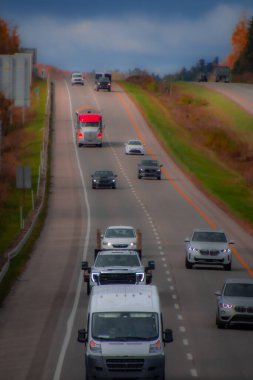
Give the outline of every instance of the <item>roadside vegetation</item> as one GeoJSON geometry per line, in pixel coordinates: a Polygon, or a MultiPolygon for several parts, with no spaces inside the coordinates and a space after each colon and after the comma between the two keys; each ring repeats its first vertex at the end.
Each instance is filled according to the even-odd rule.
{"type": "Polygon", "coordinates": [[[33,87],[34,96],[32,96],[32,104],[30,108],[26,110],[24,126],[21,121],[22,119],[21,110],[14,110],[15,114],[14,118],[15,122],[7,135],[3,137],[2,142],[1,177],[0,194],[1,194],[0,203],[0,228],[1,232],[0,249],[1,264],[5,260],[4,253],[21,233],[23,220],[26,220],[33,210],[33,201],[36,197],[41,156],[44,135],[45,119],[45,108],[47,96],[47,85],[46,81],[40,80],[35,80],[33,87]],[[18,166],[27,166],[31,168],[32,185],[32,189],[16,189],[16,170],[18,166]],[[22,211],[22,220],[21,219],[21,209],[22,211]]]}
{"type": "Polygon", "coordinates": [[[253,227],[253,117],[246,113],[237,105],[220,94],[197,84],[186,82],[172,82],[157,81],[148,75],[130,77],[127,81],[120,83],[137,103],[157,137],[175,160],[193,180],[221,206],[243,221],[251,228],[253,227]]]}

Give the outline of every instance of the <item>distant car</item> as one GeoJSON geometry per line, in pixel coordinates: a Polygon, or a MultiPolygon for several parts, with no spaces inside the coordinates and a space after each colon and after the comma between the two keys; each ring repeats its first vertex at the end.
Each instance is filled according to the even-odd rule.
{"type": "Polygon", "coordinates": [[[72,73],[71,80],[71,84],[73,85],[77,84],[84,85],[84,79],[82,73],[78,72],[74,72],[76,73],[72,73]]]}
{"type": "Polygon", "coordinates": [[[129,226],[110,226],[108,227],[107,227],[104,233],[105,234],[101,236],[101,248],[104,249],[129,249],[133,250],[137,249],[137,235],[136,231],[133,227],[129,226]]]}
{"type": "Polygon", "coordinates": [[[96,85],[96,90],[99,91],[101,89],[109,91],[111,91],[111,82],[109,78],[107,77],[100,77],[97,82],[96,85]]]}
{"type": "Polygon", "coordinates": [[[219,328],[227,327],[235,325],[253,325],[253,279],[247,278],[242,279],[238,278],[234,279],[227,279],[224,284],[221,291],[214,292],[217,298],[216,325],[219,328]]]}
{"type": "Polygon", "coordinates": [[[146,177],[152,177],[158,179],[156,180],[161,180],[161,169],[162,165],[156,160],[148,159],[144,160],[140,160],[142,161],[138,164],[138,178],[140,179],[146,177]]]}
{"type": "Polygon", "coordinates": [[[195,265],[219,265],[223,266],[225,270],[231,270],[232,258],[232,253],[229,244],[234,244],[234,241],[229,241],[225,233],[221,230],[199,229],[194,229],[191,238],[185,238],[185,250],[186,252],[185,265],[187,269],[191,269],[195,265]]]}
{"type": "Polygon", "coordinates": [[[205,74],[200,74],[198,78],[198,81],[201,82],[207,82],[208,80],[207,75],[205,74]]]}
{"type": "Polygon", "coordinates": [[[110,170],[98,170],[100,171],[95,171],[95,173],[91,175],[92,181],[92,187],[93,189],[102,188],[109,188],[116,189],[116,181],[117,175],[115,174],[110,170]]]}
{"type": "Polygon", "coordinates": [[[137,139],[131,139],[133,140],[129,140],[125,145],[125,153],[128,154],[137,154],[144,155],[144,147],[141,141],[137,139]]]}

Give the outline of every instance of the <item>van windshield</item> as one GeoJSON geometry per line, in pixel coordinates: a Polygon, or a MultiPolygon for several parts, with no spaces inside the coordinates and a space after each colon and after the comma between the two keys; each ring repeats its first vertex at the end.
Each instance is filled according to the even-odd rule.
{"type": "Polygon", "coordinates": [[[92,320],[92,337],[97,340],[118,341],[124,341],[153,340],[157,339],[159,335],[159,328],[158,315],[157,313],[141,312],[102,312],[98,313],[93,313],[92,320]]]}

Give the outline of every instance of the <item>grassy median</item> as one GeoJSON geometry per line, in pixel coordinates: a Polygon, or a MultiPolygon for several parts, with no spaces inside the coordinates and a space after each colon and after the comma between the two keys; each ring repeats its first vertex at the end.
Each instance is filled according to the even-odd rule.
{"type": "Polygon", "coordinates": [[[181,165],[186,172],[196,179],[203,189],[232,212],[237,217],[247,222],[249,226],[253,226],[253,179],[252,175],[253,159],[253,118],[233,102],[216,92],[195,84],[185,83],[173,84],[170,90],[170,94],[165,95],[159,92],[151,93],[139,85],[127,82],[120,83],[138,105],[142,111],[152,129],[173,158],[181,165]],[[174,91],[177,95],[171,101],[174,91]]]}

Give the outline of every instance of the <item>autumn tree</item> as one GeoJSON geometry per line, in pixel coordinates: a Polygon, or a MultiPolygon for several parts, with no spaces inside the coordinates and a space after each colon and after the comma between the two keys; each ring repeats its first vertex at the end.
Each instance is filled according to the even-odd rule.
{"type": "Polygon", "coordinates": [[[233,68],[235,63],[238,59],[244,50],[246,46],[247,42],[247,33],[248,35],[247,27],[247,23],[245,15],[243,15],[241,19],[237,24],[235,28],[231,38],[232,50],[226,60],[226,64],[231,68],[233,68]]]}
{"type": "Polygon", "coordinates": [[[247,39],[246,44],[244,50],[243,50],[235,63],[233,72],[240,74],[242,73],[253,72],[253,17],[249,20],[248,24],[247,35],[247,39]]]}
{"type": "Polygon", "coordinates": [[[20,48],[20,40],[19,36],[17,32],[17,27],[15,27],[11,29],[8,24],[5,20],[0,18],[0,54],[14,54],[18,52],[20,48]]]}

